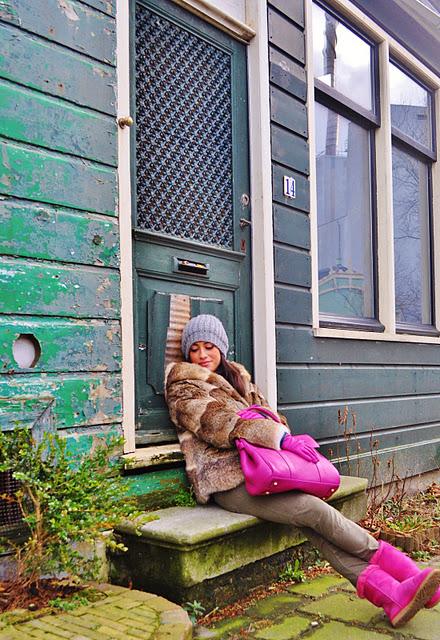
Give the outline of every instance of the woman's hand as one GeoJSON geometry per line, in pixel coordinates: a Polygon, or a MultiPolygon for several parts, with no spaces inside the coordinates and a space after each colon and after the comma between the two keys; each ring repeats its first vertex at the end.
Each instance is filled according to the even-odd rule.
{"type": "Polygon", "coordinates": [[[319,444],[310,437],[294,436],[287,434],[282,439],[281,444],[281,448],[295,453],[306,460],[316,463],[319,459],[315,449],[319,447],[319,444]]]}

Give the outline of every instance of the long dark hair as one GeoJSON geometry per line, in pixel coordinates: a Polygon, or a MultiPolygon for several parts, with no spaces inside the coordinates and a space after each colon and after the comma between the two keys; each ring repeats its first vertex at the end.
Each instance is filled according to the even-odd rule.
{"type": "Polygon", "coordinates": [[[221,359],[220,363],[215,373],[223,376],[239,394],[243,397],[245,397],[246,392],[243,380],[240,374],[226,359],[224,355],[220,351],[221,359]]]}

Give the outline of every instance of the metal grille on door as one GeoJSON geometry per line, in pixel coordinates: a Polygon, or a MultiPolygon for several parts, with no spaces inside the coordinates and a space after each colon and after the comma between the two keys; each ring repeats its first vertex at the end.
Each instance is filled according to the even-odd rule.
{"type": "Polygon", "coordinates": [[[201,38],[138,4],[136,10],[136,99],[137,227],[227,248],[233,247],[231,78],[231,59],[228,54],[201,38]]]}

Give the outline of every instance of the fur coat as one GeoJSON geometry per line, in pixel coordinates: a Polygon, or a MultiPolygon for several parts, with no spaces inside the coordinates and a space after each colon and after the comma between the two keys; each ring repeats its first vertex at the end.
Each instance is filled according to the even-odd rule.
{"type": "Polygon", "coordinates": [[[237,438],[242,437],[255,444],[279,450],[282,435],[289,430],[284,417],[280,415],[281,424],[267,418],[244,420],[237,415],[238,411],[254,404],[269,406],[256,386],[251,382],[250,375],[242,365],[234,362],[229,362],[240,374],[246,390],[244,398],[222,376],[198,365],[185,362],[168,364],[165,375],[165,398],[168,405],[171,419],[175,425],[186,464],[186,471],[198,502],[205,505],[213,493],[229,490],[236,487],[244,481],[238,454],[233,442],[237,438]]]}

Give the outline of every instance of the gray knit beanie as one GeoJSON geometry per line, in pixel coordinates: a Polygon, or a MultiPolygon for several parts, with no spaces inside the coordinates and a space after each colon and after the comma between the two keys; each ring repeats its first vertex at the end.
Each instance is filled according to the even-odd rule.
{"type": "Polygon", "coordinates": [[[213,315],[203,314],[192,318],[186,325],[182,333],[181,344],[183,353],[186,360],[188,360],[190,348],[194,343],[199,341],[210,342],[215,345],[226,358],[229,347],[228,337],[221,321],[213,315]]]}

